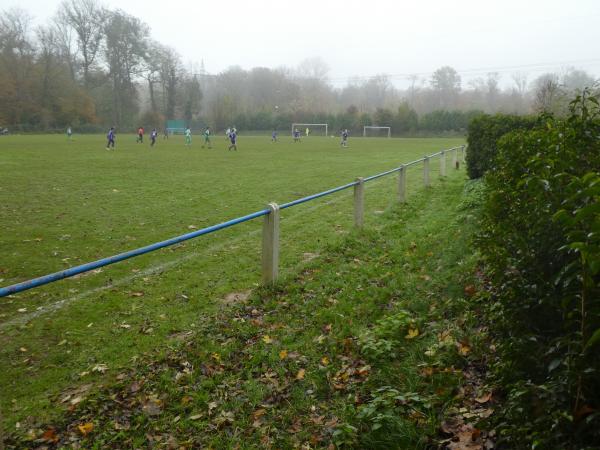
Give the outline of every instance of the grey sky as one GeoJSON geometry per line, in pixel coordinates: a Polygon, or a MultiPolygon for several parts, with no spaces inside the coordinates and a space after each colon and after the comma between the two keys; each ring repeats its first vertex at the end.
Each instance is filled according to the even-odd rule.
{"type": "MultiPolygon", "coordinates": [[[[530,72],[530,80],[544,71],[557,71],[568,66],[584,69],[596,76],[600,76],[600,0],[504,0],[500,2],[487,0],[395,0],[305,0],[301,1],[273,0],[231,0],[227,2],[170,0],[105,0],[100,2],[112,8],[119,8],[145,21],[151,28],[154,39],[176,48],[186,63],[199,63],[202,59],[208,72],[217,73],[232,65],[238,65],[246,69],[257,66],[272,67],[295,66],[305,58],[320,56],[330,67],[329,77],[335,85],[341,85],[354,76],[366,77],[382,73],[393,75],[392,80],[399,86],[406,85],[405,74],[416,73],[426,77],[441,65],[451,65],[461,73],[464,85],[471,78],[493,71],[501,72],[503,84],[510,82],[510,75],[517,71],[530,72]],[[544,66],[533,66],[541,63],[549,63],[544,66]]],[[[5,0],[3,8],[15,6],[25,9],[36,18],[36,23],[43,23],[56,12],[59,1],[35,0],[5,0]]]]}

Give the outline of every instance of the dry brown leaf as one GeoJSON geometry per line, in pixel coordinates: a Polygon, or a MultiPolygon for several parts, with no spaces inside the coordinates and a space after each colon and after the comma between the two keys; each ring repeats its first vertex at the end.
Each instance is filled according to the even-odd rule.
{"type": "Polygon", "coordinates": [[[464,291],[465,295],[469,297],[473,297],[476,293],[477,292],[475,286],[472,285],[468,285],[464,287],[464,291]]]}
{"type": "Polygon", "coordinates": [[[296,380],[303,380],[305,376],[305,369],[301,369],[297,372],[296,376],[296,380]]]}
{"type": "Polygon", "coordinates": [[[260,419],[260,418],[267,413],[266,409],[262,408],[260,408],[253,412],[253,416],[254,420],[260,419]]]}
{"type": "Polygon", "coordinates": [[[475,401],[481,404],[486,403],[490,400],[492,396],[492,392],[489,392],[489,393],[481,395],[480,397],[475,398],[475,401]]]}
{"type": "Polygon", "coordinates": [[[288,351],[286,350],[282,350],[279,352],[279,356],[280,360],[283,360],[287,358],[288,356],[288,351]]]}
{"type": "Polygon", "coordinates": [[[48,428],[44,433],[41,438],[45,441],[49,443],[56,443],[59,441],[59,437],[57,436],[56,431],[54,428],[48,428]]]}

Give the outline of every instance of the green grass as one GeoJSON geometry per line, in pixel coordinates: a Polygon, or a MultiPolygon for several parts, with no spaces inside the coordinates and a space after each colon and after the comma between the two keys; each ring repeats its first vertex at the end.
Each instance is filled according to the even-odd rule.
{"type": "MultiPolygon", "coordinates": [[[[105,151],[102,136],[80,136],[68,144],[62,136],[13,136],[2,139],[0,197],[3,255],[0,270],[2,286],[188,232],[190,225],[201,228],[263,208],[268,201],[284,202],[382,171],[441,149],[460,144],[460,140],[416,139],[352,139],[348,150],[340,150],[335,139],[311,138],[295,145],[285,140],[273,146],[264,138],[240,138],[238,153],[227,152],[224,138],[215,138],[213,150],[201,149],[197,137],[191,149],[183,147],[183,138],[161,141],[155,149],[135,144],[133,136],[119,136],[116,152],[105,151]]],[[[104,382],[146,352],[173,347],[178,331],[195,331],[201,336],[208,334],[202,352],[238,352],[213,337],[215,324],[223,322],[224,303],[220,301],[226,294],[255,288],[259,280],[260,221],[254,221],[169,249],[105,268],[102,272],[32,290],[0,301],[0,400],[8,430],[20,421],[23,428],[63,415],[63,405],[56,406],[56,396],[70,386],[104,382]],[[100,363],[109,367],[106,375],[92,371],[100,363]],[[35,312],[42,313],[29,321],[21,319],[35,312]]],[[[293,288],[298,272],[306,265],[331,272],[319,285],[328,289],[336,283],[357,283],[360,267],[347,266],[348,280],[334,267],[340,262],[327,256],[333,247],[356,238],[352,231],[351,190],[282,212],[282,273],[293,288]],[[316,254],[322,255],[312,262],[305,262],[316,254]]],[[[435,230],[452,218],[453,207],[444,194],[451,186],[437,179],[438,163],[432,162],[433,190],[423,194],[420,168],[409,169],[409,202],[421,202],[414,211],[421,221],[403,229],[403,235],[429,230],[423,237],[436,242],[435,230]]],[[[395,213],[395,177],[388,177],[366,185],[366,230],[379,227],[395,213]]],[[[374,305],[367,301],[363,310],[348,306],[326,319],[332,322],[347,313],[369,315],[374,305]]],[[[249,379],[248,395],[263,396],[262,384],[249,379]]],[[[299,332],[316,333],[312,319],[294,325],[299,332]]],[[[463,175],[450,172],[454,195],[463,175]]],[[[311,342],[289,334],[290,345],[311,342]]],[[[348,301],[370,297],[359,289],[348,301]]],[[[362,242],[360,249],[374,247],[378,242],[362,242]]],[[[290,324],[298,318],[282,317],[283,323],[290,324]]],[[[270,362],[277,363],[277,353],[270,354],[270,362]]],[[[264,354],[255,363],[264,364],[264,354]]],[[[244,362],[246,373],[254,372],[244,362]]],[[[319,305],[310,305],[306,313],[319,305]]]]}

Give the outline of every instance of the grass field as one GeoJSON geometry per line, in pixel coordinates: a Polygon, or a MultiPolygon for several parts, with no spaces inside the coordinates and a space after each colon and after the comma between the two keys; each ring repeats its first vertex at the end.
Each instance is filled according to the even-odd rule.
{"type": "MultiPolygon", "coordinates": [[[[159,142],[155,148],[135,143],[134,135],[117,137],[117,150],[105,151],[103,136],[78,136],[70,143],[62,136],[11,136],[0,139],[0,205],[1,247],[0,276],[3,286],[158,241],[262,209],[270,201],[281,203],[352,181],[358,176],[368,176],[440,150],[462,144],[461,139],[351,139],[349,149],[340,150],[337,139],[312,137],[294,145],[288,137],[273,145],[266,137],[239,137],[238,152],[228,152],[224,137],[213,138],[213,149],[203,149],[197,136],[191,148],[186,148],[181,137],[159,142]]],[[[106,370],[125,366],[142,353],[171,345],[173,335],[202,326],[219,312],[229,294],[255,289],[260,279],[260,219],[75,278],[65,280],[0,300],[0,403],[9,430],[21,421],[47,421],[56,413],[55,396],[68,386],[89,382],[106,370]]],[[[281,212],[281,269],[285,278],[294,275],[329,244],[338,242],[352,231],[352,195],[350,190],[281,212]]],[[[389,176],[366,185],[366,227],[374,226],[395,203],[395,176],[389,176]]],[[[408,197],[423,189],[420,165],[408,171],[408,197]]],[[[434,188],[440,188],[437,159],[431,163],[434,188]]]]}

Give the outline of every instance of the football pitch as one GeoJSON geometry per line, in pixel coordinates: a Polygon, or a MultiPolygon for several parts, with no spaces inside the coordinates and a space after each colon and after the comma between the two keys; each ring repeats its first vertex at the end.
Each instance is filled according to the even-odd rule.
{"type": "MultiPolygon", "coordinates": [[[[270,137],[238,137],[238,151],[228,151],[225,136],[213,136],[212,149],[202,148],[201,138],[195,135],[191,146],[186,148],[182,135],[158,140],[154,149],[146,142],[137,145],[134,134],[117,136],[116,151],[106,151],[104,135],[75,136],[71,142],[61,135],[17,136],[0,137],[0,249],[0,287],[12,284],[160,241],[263,209],[270,202],[283,203],[366,177],[465,142],[461,139],[389,139],[350,138],[348,149],[339,148],[339,138],[310,137],[294,144],[291,137],[281,135],[279,143],[270,143],[270,137]]],[[[161,345],[180,330],[198,326],[235,293],[244,293],[260,283],[261,217],[206,236],[0,300],[0,378],[2,409],[8,411],[14,398],[19,409],[4,418],[13,422],[51,405],[51,395],[102,363],[110,368],[125,364],[135,355],[161,345]]],[[[281,212],[280,275],[296,274],[303,263],[326,251],[326,245],[352,232],[353,214],[352,188],[281,212]]],[[[366,184],[365,227],[376,227],[378,215],[396,204],[396,175],[391,175],[366,184]]],[[[408,169],[408,196],[422,188],[422,164],[408,169]]],[[[439,165],[437,157],[430,166],[434,188],[438,182],[439,165]]],[[[451,170],[448,158],[448,175],[464,176],[451,170]]]]}

